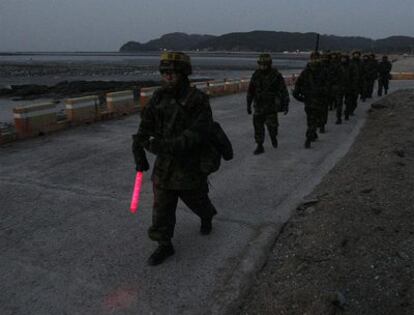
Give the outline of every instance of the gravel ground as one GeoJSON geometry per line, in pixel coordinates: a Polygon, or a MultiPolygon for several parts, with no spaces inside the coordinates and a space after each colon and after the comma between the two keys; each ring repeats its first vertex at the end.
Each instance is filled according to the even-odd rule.
{"type": "Polygon", "coordinates": [[[413,193],[414,181],[414,90],[400,90],[373,104],[368,120],[350,151],[324,179],[309,198],[309,202],[299,207],[277,240],[266,265],[258,276],[249,296],[239,314],[414,314],[414,197],[413,193]]]}

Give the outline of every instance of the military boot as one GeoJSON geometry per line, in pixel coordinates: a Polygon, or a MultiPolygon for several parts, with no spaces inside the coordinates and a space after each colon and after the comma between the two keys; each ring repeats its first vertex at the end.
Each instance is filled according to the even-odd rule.
{"type": "Polygon", "coordinates": [[[349,114],[347,113],[345,113],[345,120],[348,121],[349,119],[349,114]]]}
{"type": "Polygon", "coordinates": [[[169,244],[160,244],[158,247],[151,255],[148,259],[147,263],[151,266],[159,265],[160,264],[170,256],[171,256],[175,253],[172,243],[167,243],[169,244]]]}
{"type": "Polygon", "coordinates": [[[259,143],[258,143],[256,148],[254,152],[252,152],[256,155],[263,153],[264,153],[264,149],[263,144],[259,143]]]}
{"type": "Polygon", "coordinates": [[[337,125],[342,124],[342,119],[340,118],[338,118],[336,122],[337,125]]]}
{"type": "Polygon", "coordinates": [[[212,229],[212,218],[207,218],[209,219],[201,219],[200,234],[205,235],[209,235],[211,233],[212,229]]]}
{"type": "Polygon", "coordinates": [[[305,142],[305,148],[310,148],[311,146],[311,142],[312,142],[310,138],[307,138],[305,142]]]}
{"type": "Polygon", "coordinates": [[[325,133],[325,127],[323,124],[320,128],[320,133],[325,133]]]}
{"type": "Polygon", "coordinates": [[[271,138],[271,142],[273,147],[276,148],[278,147],[278,141],[276,136],[272,136],[271,138]]]}

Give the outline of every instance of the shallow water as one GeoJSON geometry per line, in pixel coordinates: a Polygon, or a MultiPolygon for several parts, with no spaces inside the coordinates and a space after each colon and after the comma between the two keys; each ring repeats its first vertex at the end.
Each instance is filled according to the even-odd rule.
{"type": "MultiPolygon", "coordinates": [[[[160,81],[158,69],[159,53],[139,54],[94,54],[74,53],[70,54],[58,53],[26,53],[24,54],[12,54],[8,55],[0,54],[0,66],[3,65],[7,70],[0,71],[0,88],[12,85],[29,84],[38,84],[53,85],[63,81],[76,81],[80,80],[95,81],[145,81],[149,80],[160,81]]],[[[215,80],[232,79],[250,77],[256,66],[257,53],[207,54],[192,54],[193,75],[189,78],[194,79],[206,78],[215,80]]],[[[301,56],[277,54],[273,59],[273,63],[283,74],[296,73],[305,65],[306,60],[301,56]]],[[[13,120],[12,108],[18,106],[46,101],[51,99],[39,99],[28,101],[14,101],[9,98],[0,98],[0,122],[9,122],[13,120]]]]}

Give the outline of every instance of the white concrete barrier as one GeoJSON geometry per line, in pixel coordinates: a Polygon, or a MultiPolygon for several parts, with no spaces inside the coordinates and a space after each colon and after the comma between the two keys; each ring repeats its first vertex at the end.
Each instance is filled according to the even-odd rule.
{"type": "Polygon", "coordinates": [[[75,123],[92,122],[100,119],[100,104],[99,97],[95,95],[89,96],[74,98],[70,98],[65,100],[65,109],[67,117],[70,122],[75,123]]]}
{"type": "Polygon", "coordinates": [[[53,102],[49,102],[45,103],[41,103],[26,106],[16,107],[13,110],[14,120],[17,136],[21,138],[29,137],[38,135],[42,133],[46,133],[52,131],[56,128],[57,124],[57,115],[56,104],[53,102]]]}
{"type": "Polygon", "coordinates": [[[135,93],[131,90],[128,90],[124,91],[115,92],[107,93],[106,96],[106,102],[108,110],[115,113],[126,114],[131,113],[137,110],[135,103],[134,94],[135,93]]]}
{"type": "Polygon", "coordinates": [[[141,109],[143,109],[149,101],[151,98],[155,90],[156,90],[161,87],[157,86],[155,87],[149,87],[141,88],[140,93],[140,105],[141,109]]]}

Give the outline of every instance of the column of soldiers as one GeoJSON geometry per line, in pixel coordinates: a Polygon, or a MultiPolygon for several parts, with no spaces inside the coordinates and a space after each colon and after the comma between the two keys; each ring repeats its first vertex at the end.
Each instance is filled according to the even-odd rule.
{"type": "MultiPolygon", "coordinates": [[[[159,245],[148,259],[148,265],[158,265],[174,253],[172,242],[176,221],[177,202],[180,198],[200,219],[200,233],[205,236],[212,232],[212,220],[217,212],[208,195],[208,174],[200,166],[200,162],[203,158],[203,148],[208,144],[209,134],[214,123],[208,96],[190,84],[188,76],[193,72],[189,56],[181,52],[165,52],[161,56],[159,69],[163,86],[155,92],[150,101],[141,113],[142,117],[137,134],[133,135],[132,149],[137,171],[147,171],[150,167],[146,157],[146,151],[153,153],[156,157],[152,173],[154,198],[152,224],[148,231],[148,237],[159,245]]],[[[374,55],[370,55],[361,62],[359,52],[353,52],[351,61],[348,55],[337,53],[321,55],[317,52],[313,52],[309,62],[296,81],[293,96],[305,105],[307,120],[307,126],[305,147],[309,148],[312,142],[318,138],[318,131],[324,133],[329,109],[336,108],[337,124],[341,124],[343,113],[346,121],[353,114],[360,95],[363,100],[372,96],[374,82],[378,75],[379,85],[378,94],[387,93],[389,76],[391,66],[385,56],[378,66],[374,55]]],[[[254,154],[264,153],[265,125],[267,127],[272,146],[277,149],[278,121],[278,112],[288,113],[289,105],[289,94],[283,77],[273,65],[270,54],[261,54],[258,59],[258,70],[253,73],[247,94],[247,114],[253,114],[254,137],[257,145],[254,154]]]]}
{"type": "Polygon", "coordinates": [[[359,97],[364,102],[373,95],[375,81],[378,79],[378,96],[382,96],[382,90],[386,95],[389,87],[390,72],[392,67],[386,55],[379,64],[374,54],[366,54],[361,58],[361,53],[358,51],[353,51],[351,56],[337,52],[320,54],[319,52],[313,52],[310,57],[310,61],[297,79],[293,92],[293,96],[299,101],[304,103],[307,120],[307,126],[305,148],[310,148],[312,143],[318,138],[318,131],[324,134],[329,110],[336,109],[336,124],[342,124],[342,116],[346,120],[353,116],[358,104],[359,97]]]}

